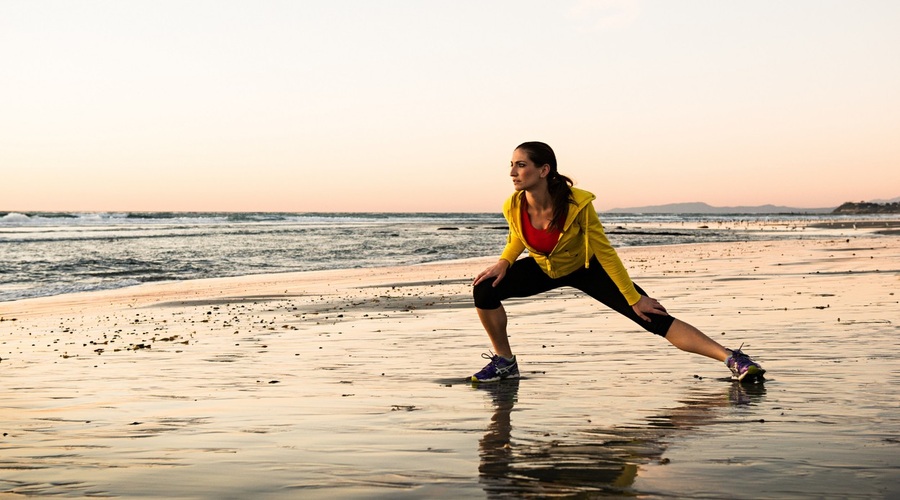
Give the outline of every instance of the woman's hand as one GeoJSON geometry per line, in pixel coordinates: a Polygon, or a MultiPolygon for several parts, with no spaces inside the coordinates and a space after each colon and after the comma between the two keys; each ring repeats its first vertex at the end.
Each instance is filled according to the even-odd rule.
{"type": "Polygon", "coordinates": [[[487,268],[477,275],[473,283],[473,286],[477,285],[483,281],[494,277],[496,278],[493,283],[492,286],[496,287],[501,280],[505,277],[507,270],[510,266],[509,262],[504,259],[501,259],[495,264],[487,268]]]}
{"type": "Polygon", "coordinates": [[[642,295],[637,303],[632,306],[636,314],[643,320],[650,322],[652,320],[644,313],[649,313],[654,314],[668,316],[666,309],[655,299],[642,295]]]}

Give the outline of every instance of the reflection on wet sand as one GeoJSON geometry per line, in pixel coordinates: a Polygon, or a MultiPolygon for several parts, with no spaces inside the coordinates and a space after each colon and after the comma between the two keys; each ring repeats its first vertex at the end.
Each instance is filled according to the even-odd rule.
{"type": "Polygon", "coordinates": [[[586,428],[561,436],[555,433],[553,439],[541,439],[533,433],[519,432],[513,437],[512,413],[517,402],[520,381],[516,379],[493,384],[472,385],[475,389],[483,391],[495,407],[485,436],[480,441],[480,481],[489,498],[513,496],[518,497],[591,497],[609,495],[626,495],[638,493],[631,489],[641,465],[655,461],[662,463],[668,440],[683,432],[719,422],[722,414],[714,409],[760,403],[765,393],[765,384],[750,384],[730,383],[726,391],[716,390],[685,399],[678,408],[660,410],[661,414],[648,417],[646,423],[630,427],[586,428]]]}

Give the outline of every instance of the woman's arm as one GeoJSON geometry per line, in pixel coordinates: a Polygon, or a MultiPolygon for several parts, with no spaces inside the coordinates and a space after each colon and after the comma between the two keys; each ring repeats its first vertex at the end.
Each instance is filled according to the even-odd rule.
{"type": "Polygon", "coordinates": [[[510,231],[505,248],[501,254],[501,259],[509,263],[511,267],[525,249],[524,243],[510,231]]]}
{"type": "Polygon", "coordinates": [[[505,276],[507,270],[510,266],[509,262],[501,258],[497,263],[487,268],[477,275],[473,283],[473,287],[488,279],[494,278],[493,285],[495,288],[505,276]]]}
{"type": "Polygon", "coordinates": [[[633,306],[640,301],[641,295],[636,289],[624,265],[605,234],[601,223],[593,205],[589,203],[584,209],[585,213],[585,220],[581,223],[586,225],[585,231],[589,240],[590,248],[604,269],[619,289],[629,304],[633,306]]]}
{"type": "Polygon", "coordinates": [[[508,231],[507,242],[501,254],[501,259],[507,261],[511,267],[525,249],[525,244],[514,229],[517,221],[513,220],[516,215],[519,206],[516,202],[518,193],[515,193],[504,202],[502,213],[507,222],[509,230],[508,231]]]}
{"type": "Polygon", "coordinates": [[[487,268],[476,276],[473,285],[477,285],[481,282],[494,277],[493,286],[496,286],[505,276],[507,269],[512,266],[525,249],[525,244],[516,234],[513,230],[513,223],[510,221],[511,213],[512,196],[505,202],[503,211],[504,215],[509,225],[509,230],[506,244],[497,263],[487,268]]]}

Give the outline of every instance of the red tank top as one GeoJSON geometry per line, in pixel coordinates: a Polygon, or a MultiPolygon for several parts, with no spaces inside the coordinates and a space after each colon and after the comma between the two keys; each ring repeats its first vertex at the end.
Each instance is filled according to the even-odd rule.
{"type": "Polygon", "coordinates": [[[547,230],[537,229],[533,227],[527,210],[527,204],[523,202],[522,207],[523,235],[526,241],[531,247],[544,254],[549,254],[555,247],[559,239],[561,232],[560,230],[553,228],[547,230]]]}

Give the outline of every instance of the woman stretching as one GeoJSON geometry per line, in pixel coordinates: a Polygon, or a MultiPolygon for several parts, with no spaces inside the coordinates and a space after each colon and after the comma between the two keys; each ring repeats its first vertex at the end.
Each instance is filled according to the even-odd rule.
{"type": "Polygon", "coordinates": [[[507,315],[500,301],[513,297],[527,297],[564,286],[574,287],[630,319],[649,332],[663,337],[681,350],[702,355],[724,362],[737,380],[761,380],[765,370],[738,349],[727,349],[692,326],[669,315],[664,307],[632,282],[614,248],[610,245],[592,203],[596,196],[586,191],[572,187],[572,180],[558,172],[555,154],[548,144],[527,141],[516,148],[511,159],[511,176],[516,192],[504,203],[504,214],[509,226],[508,240],[498,262],[478,274],[474,281],[474,299],[479,317],[493,345],[494,356],[482,355],[491,361],[471,378],[473,382],[491,382],[519,376],[519,370],[507,336],[507,315]],[[517,259],[526,248],[529,252],[529,257],[517,259]]]}

